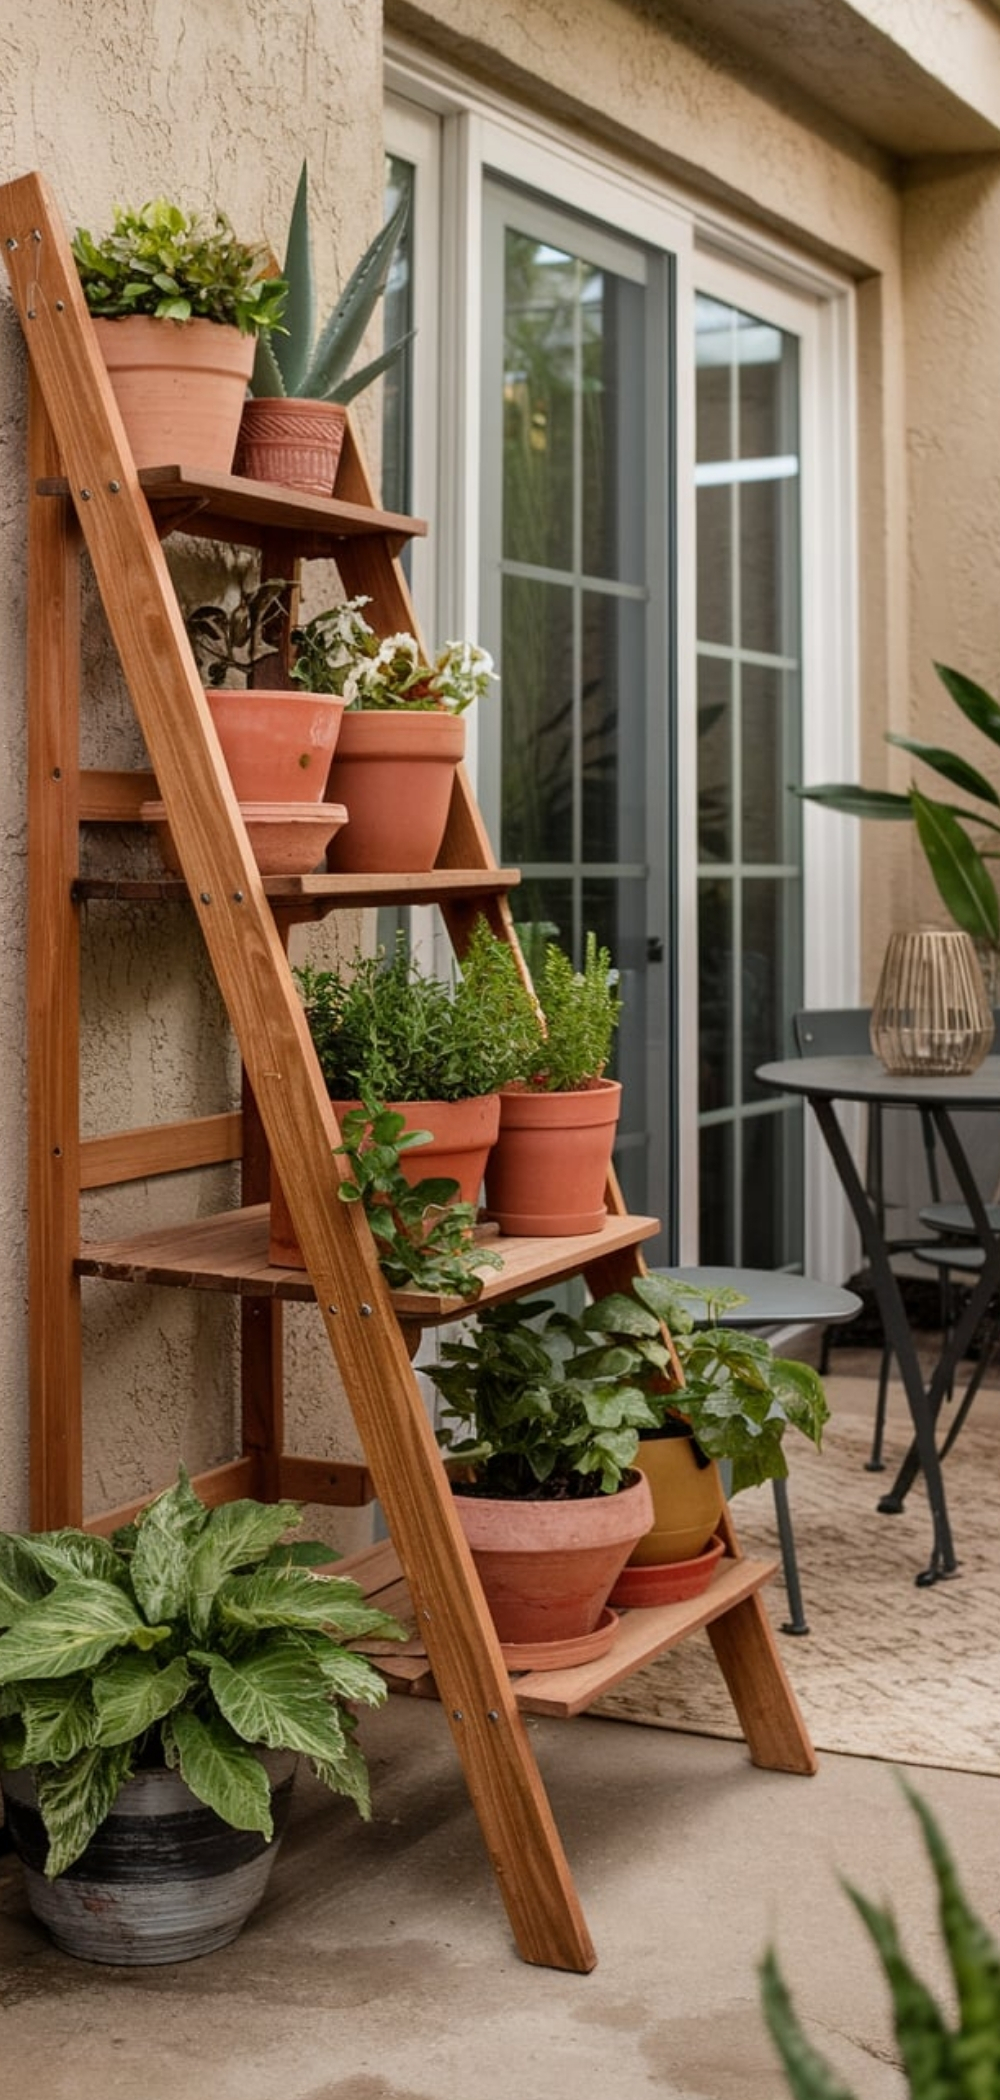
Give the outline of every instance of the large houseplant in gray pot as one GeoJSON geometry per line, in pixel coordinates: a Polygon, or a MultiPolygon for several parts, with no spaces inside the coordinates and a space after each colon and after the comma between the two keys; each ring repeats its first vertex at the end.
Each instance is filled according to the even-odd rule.
{"type": "Polygon", "coordinates": [[[251,379],[251,397],[244,406],[237,449],[236,472],[324,497],[333,493],[344,435],[347,405],[400,357],[410,336],[403,336],[366,364],[354,368],[354,359],[383,294],[407,217],[406,199],[397,207],[360,258],[330,314],[322,324],[317,324],[315,279],[309,221],[307,164],[303,162],[291,215],[282,274],[289,290],[282,334],[259,342],[251,379]]]}
{"type": "Polygon", "coordinates": [[[486,1207],[505,1233],[548,1236],[597,1232],[606,1217],[606,1189],[621,1100],[621,1083],[604,1075],[621,1009],[608,951],[589,932],[582,966],[578,971],[555,943],[547,942],[535,989],[540,1009],[531,1057],[516,1082],[502,1090],[499,1136],[488,1165],[486,1207]]]}
{"type": "Polygon", "coordinates": [[[439,1361],[426,1369],[444,1400],[439,1438],[452,1480],[457,1514],[470,1546],[500,1639],[511,1666],[558,1667],[594,1658],[611,1644],[616,1626],[606,1598],[634,1546],[653,1520],[648,1482],[634,1467],[640,1427],[653,1425],[656,1417],[631,1371],[643,1368],[635,1349],[595,1335],[542,1299],[488,1307],[458,1339],[442,1343],[439,1361]]]}
{"type": "Polygon", "coordinates": [[[179,1480],[110,1540],[79,1530],[0,1535],[0,1776],[10,1837],[24,1863],[30,1904],[62,1949],[89,1960],[134,1964],[187,1959],[231,1941],[263,1893],[287,1810],[296,1759],[305,1756],[320,1779],[368,1813],[368,1774],[354,1736],[354,1705],[379,1703],[385,1687],[370,1664],[341,1644],[369,1632],[398,1635],[396,1623],[367,1605],[355,1583],[315,1570],[330,1549],[285,1543],[302,1518],[297,1504],[239,1501],[208,1510],[181,1471],[179,1480]]]}
{"type": "MultiPolygon", "coordinates": [[[[519,975],[514,954],[481,917],[476,921],[457,977],[451,984],[422,969],[399,936],[392,954],[355,955],[342,968],[320,970],[308,964],[295,970],[309,1028],[338,1123],[364,1100],[386,1106],[402,1116],[405,1130],[430,1132],[433,1142],[403,1158],[402,1169],[412,1180],[431,1174],[457,1180],[460,1201],[475,1205],[499,1122],[499,1087],[522,1069],[535,1031],[534,1007],[519,975]]],[[[281,1186],[272,1176],[271,1260],[287,1266],[299,1266],[302,1259],[281,1186]]]]}
{"type": "Polygon", "coordinates": [[[465,710],[487,692],[496,675],[489,653],[474,643],[453,640],[428,660],[414,635],[403,632],[380,637],[363,615],[369,598],[362,595],[319,612],[293,634],[293,677],[312,691],[342,693],[347,703],[329,783],[328,796],[350,808],[350,828],[332,847],[327,861],[333,872],[418,872],[433,868],[445,833],[456,772],[465,751],[465,710]]]}
{"type": "Polygon", "coordinates": [[[78,227],[71,243],[77,270],[137,467],[172,464],[228,473],[232,465],[244,398],[257,344],[280,326],[287,287],[273,271],[265,248],[239,241],[225,213],[197,214],[162,196],[138,208],[115,206],[111,231],[99,238],[78,227]]]}

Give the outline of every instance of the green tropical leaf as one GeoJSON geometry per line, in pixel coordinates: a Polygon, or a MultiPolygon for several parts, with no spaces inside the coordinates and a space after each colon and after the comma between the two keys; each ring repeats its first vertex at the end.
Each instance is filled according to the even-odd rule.
{"type": "Polygon", "coordinates": [[[315,1668],[308,1654],[278,1637],[268,1648],[233,1665],[220,1656],[208,1659],[210,1689],[223,1716],[245,1742],[295,1750],[322,1761],[338,1754],[344,1729],[336,1707],[317,1680],[315,1668]]]}
{"type": "Polygon", "coordinates": [[[19,1711],[24,1730],[24,1753],[19,1762],[30,1765],[57,1764],[74,1758],[95,1742],[95,1713],[89,1678],[81,1674],[78,1678],[24,1685],[19,1688],[19,1711]]]}
{"type": "Polygon", "coordinates": [[[0,1637],[0,1684],[23,1678],[51,1679],[94,1668],[111,1651],[122,1646],[153,1647],[168,1636],[167,1627],[148,1627],[122,1589],[98,1579],[68,1578],[20,1616],[16,1624],[0,1637]]]}
{"type": "Polygon", "coordinates": [[[121,1587],[125,1579],[121,1562],[111,1543],[102,1537],[76,1529],[68,1528],[46,1533],[35,1533],[21,1540],[24,1551],[43,1573],[56,1582],[66,1575],[97,1579],[121,1587]]]}
{"type": "Polygon", "coordinates": [[[217,1606],[221,1621],[248,1628],[288,1627],[325,1628],[336,1631],[342,1638],[353,1638],[365,1632],[391,1633],[398,1623],[368,1606],[358,1585],[346,1578],[317,1576],[304,1569],[284,1570],[268,1568],[228,1578],[217,1594],[217,1606]]]}
{"type": "Polygon", "coordinates": [[[285,1532],[301,1523],[301,1507],[288,1501],[266,1506],[249,1500],[240,1500],[213,1508],[190,1556],[188,1571],[188,1611],[195,1634],[202,1637],[207,1630],[216,1594],[223,1579],[233,1570],[258,1563],[276,1545],[285,1532]]]}
{"type": "Polygon", "coordinates": [[[35,1775],[39,1809],[50,1841],[44,1872],[51,1879],[62,1873],[80,1856],[94,1833],[107,1816],[122,1785],[132,1770],[132,1748],[128,1745],[105,1748],[90,1748],[66,1765],[38,1767],[35,1775]]]}
{"type": "Polygon", "coordinates": [[[353,1800],[362,1818],[369,1821],[371,1813],[370,1785],[368,1773],[362,1753],[350,1736],[346,1734],[339,1753],[326,1760],[310,1759],[311,1768],[319,1779],[333,1792],[346,1795],[353,1800]]]}
{"type": "Polygon", "coordinates": [[[113,1658],[108,1665],[93,1681],[93,1705],[98,1724],[91,1740],[107,1746],[134,1741],[180,1704],[194,1681],[186,1662],[179,1656],[161,1669],[153,1656],[130,1650],[113,1658]]]}
{"type": "Polygon", "coordinates": [[[188,1711],[180,1711],[164,1724],[164,1738],[168,1740],[183,1779],[195,1796],[234,1828],[260,1831],[268,1840],[274,1835],[268,1776],[258,1758],[216,1714],[205,1720],[188,1711]]]}
{"type": "MultiPolygon", "coordinates": [[[[387,1694],[386,1682],[365,1656],[315,1637],[306,1637],[311,1661],[321,1673],[328,1692],[345,1701],[364,1704],[374,1707],[383,1703],[387,1694]]],[[[405,1638],[405,1630],[395,1621],[379,1614],[383,1624],[364,1630],[382,1639],[405,1638]]]]}
{"type": "Polygon", "coordinates": [[[975,938],[996,942],[1000,936],[1000,906],[995,885],[982,857],[955,816],[947,808],[912,789],[911,800],[919,838],[938,891],[956,924],[975,938]]]}
{"type": "Polygon", "coordinates": [[[794,788],[793,792],[801,798],[836,811],[860,817],[895,820],[909,820],[913,815],[909,795],[880,790],[870,790],[854,784],[840,783],[794,788]]]}
{"type": "Polygon", "coordinates": [[[0,1536],[0,1628],[11,1625],[23,1612],[26,1607],[39,1599],[46,1593],[48,1586],[39,1567],[26,1548],[26,1541],[7,1534],[0,1536]]]}
{"type": "Polygon", "coordinates": [[[150,1503],[139,1515],[130,1570],[134,1594],[146,1617],[153,1623],[175,1618],[185,1607],[189,1588],[189,1574],[193,1550],[208,1521],[205,1506],[191,1487],[187,1472],[182,1467],[177,1483],[150,1503]]]}
{"type": "Polygon", "coordinates": [[[988,779],[974,766],[958,754],[941,747],[931,745],[898,733],[886,732],[886,741],[911,753],[963,792],[976,796],[994,806],[1000,806],[1000,797],[988,779]]]}
{"type": "Polygon", "coordinates": [[[936,662],[934,668],[950,695],[970,722],[994,743],[1000,745],[1000,705],[986,690],[964,674],[936,662]]]}

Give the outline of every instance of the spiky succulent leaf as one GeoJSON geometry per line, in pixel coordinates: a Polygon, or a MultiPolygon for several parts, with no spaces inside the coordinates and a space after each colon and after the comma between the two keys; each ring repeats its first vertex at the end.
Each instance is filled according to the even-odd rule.
{"type": "Polygon", "coordinates": [[[181,1777],[198,1799],[234,1828],[260,1831],[269,1840],[273,1835],[269,1780],[261,1761],[219,1716],[214,1715],[205,1720],[190,1712],[180,1711],[164,1724],[165,1739],[169,1737],[171,1763],[176,1761],[181,1777]]]}
{"type": "Polygon", "coordinates": [[[969,2100],[988,2100],[1000,2090],[1000,1947],[965,1898],[951,1853],[932,1813],[923,1798],[901,1776],[900,1783],[921,1824],[925,1845],[937,1881],[941,1930],[953,1974],[960,2013],[960,2033],[955,2037],[954,2052],[961,2092],[969,2100]]]}
{"type": "Polygon", "coordinates": [[[129,1646],[151,1648],[169,1636],[167,1626],[149,1627],[121,1588],[100,1580],[80,1577],[63,1580],[0,1637],[0,1683],[9,1683],[19,1678],[40,1679],[60,1678],[95,1667],[114,1649],[129,1646]]]}
{"type": "Polygon", "coordinates": [[[376,235],[354,269],[335,308],[322,329],[297,392],[316,399],[341,399],[339,390],[368,327],[377,304],[385,288],[395,251],[407,217],[408,200],[404,198],[376,235]]]}
{"type": "Polygon", "coordinates": [[[856,2100],[856,2096],[842,2083],[833,2070],[810,2043],[796,2013],[773,1951],[768,1949],[760,1966],[763,2010],[769,2031],[779,2053],[794,2100],[856,2100]]]}
{"type": "Polygon", "coordinates": [[[949,2031],[944,2017],[931,1992],[912,1968],[901,1947],[896,1922],[890,1910],[873,1903],[849,1883],[846,1887],[878,1950],[892,1997],[896,2035],[913,2100],[957,2100],[958,2090],[950,2075],[954,2069],[949,2031]]]}
{"type": "Polygon", "coordinates": [[[851,783],[827,783],[809,787],[798,787],[793,791],[801,798],[841,813],[862,817],[895,820],[909,820],[913,814],[908,794],[882,790],[870,790],[851,783]]]}
{"type": "Polygon", "coordinates": [[[93,1708],[96,1715],[96,1729],[91,1740],[104,1745],[133,1742],[180,1704],[194,1681],[192,1674],[183,1658],[177,1657],[161,1669],[153,1656],[127,1650],[110,1661],[106,1669],[93,1679],[93,1708]]]}
{"type": "Polygon", "coordinates": [[[111,1809],[121,1786],[132,1770],[132,1746],[122,1745],[108,1748],[90,1747],[66,1764],[41,1766],[35,1771],[38,1804],[50,1842],[44,1872],[50,1880],[67,1870],[82,1852],[111,1809]]]}
{"type": "Polygon", "coordinates": [[[303,161],[291,214],[283,274],[289,288],[283,316],[284,334],[275,340],[275,354],[283,382],[281,391],[290,395],[300,392],[316,330],[314,272],[308,218],[308,190],[307,163],[303,161]]]}
{"type": "Polygon", "coordinates": [[[267,1505],[241,1500],[213,1508],[189,1556],[187,1574],[187,1607],[193,1631],[201,1638],[207,1630],[216,1594],[224,1578],[235,1569],[255,1565],[278,1543],[284,1533],[301,1523],[301,1509],[291,1501],[267,1505]]]}
{"type": "Polygon", "coordinates": [[[916,757],[964,793],[976,796],[994,806],[1000,807],[1000,797],[987,778],[973,765],[962,756],[947,749],[895,732],[886,732],[886,741],[916,757]]]}
{"type": "Polygon", "coordinates": [[[996,942],[1000,936],[1000,908],[996,888],[984,860],[960,822],[948,808],[913,789],[910,798],[920,841],[936,886],[956,925],[976,938],[996,942]]]}

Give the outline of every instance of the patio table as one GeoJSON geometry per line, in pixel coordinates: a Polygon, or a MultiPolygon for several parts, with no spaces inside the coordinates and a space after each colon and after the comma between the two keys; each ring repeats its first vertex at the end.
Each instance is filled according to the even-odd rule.
{"type": "Polygon", "coordinates": [[[933,1537],[930,1563],[915,1579],[923,1587],[956,1574],[957,1563],[935,1433],[937,1418],[969,1342],[1000,1283],[1000,1232],[993,1229],[969,1158],[954,1122],[955,1111],[1000,1109],[1000,1056],[989,1056],[973,1074],[931,1078],[888,1074],[876,1056],[858,1054],[827,1057],[798,1057],[762,1065],[755,1074],[762,1085],[779,1092],[804,1096],[811,1107],[859,1229],[886,1338],[898,1363],[913,1427],[913,1440],[890,1491],[878,1500],[879,1511],[898,1514],[917,1475],[922,1474],[932,1519],[933,1537]],[[911,1106],[926,1110],[952,1167],[984,1258],[978,1281],[950,1335],[944,1338],[929,1380],[925,1379],[880,1220],[865,1189],[837,1108],[848,1103],[911,1106]]]}

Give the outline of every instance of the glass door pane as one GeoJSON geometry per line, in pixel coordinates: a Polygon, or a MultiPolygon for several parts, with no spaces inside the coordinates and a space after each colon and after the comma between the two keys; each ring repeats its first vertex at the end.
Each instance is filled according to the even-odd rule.
{"type": "Polygon", "coordinates": [[[699,941],[700,1023],[700,1258],[702,1262],[802,1266],[802,1108],[764,1095],[752,1076],[757,1065],[785,1051],[789,1016],[803,999],[801,826],[798,801],[790,791],[802,778],[798,339],[749,313],[703,295],[696,300],[699,941]]]}
{"type": "Polygon", "coordinates": [[[660,961],[649,984],[650,830],[663,850],[666,822],[664,777],[651,776],[648,620],[650,592],[647,505],[648,286],[644,255],[525,198],[489,187],[484,222],[484,607],[503,678],[493,749],[481,714],[483,808],[503,862],[520,866],[523,881],[511,900],[528,954],[549,936],[579,962],[587,932],[593,930],[618,969],[625,1006],[614,1063],[625,1093],[616,1162],[630,1209],[667,1216],[666,1146],[668,1075],[663,1067],[665,966],[660,961]]]}

